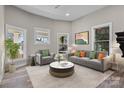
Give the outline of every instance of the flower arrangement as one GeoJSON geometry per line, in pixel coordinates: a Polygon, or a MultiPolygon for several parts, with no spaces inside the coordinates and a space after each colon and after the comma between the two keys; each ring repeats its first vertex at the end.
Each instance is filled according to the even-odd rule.
{"type": "Polygon", "coordinates": [[[55,57],[55,61],[56,59],[59,63],[61,60],[64,60],[64,58],[63,54],[56,54],[55,57]]]}

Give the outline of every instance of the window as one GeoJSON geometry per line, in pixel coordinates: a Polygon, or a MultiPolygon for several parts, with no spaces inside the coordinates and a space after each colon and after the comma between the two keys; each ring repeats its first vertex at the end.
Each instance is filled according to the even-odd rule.
{"type": "Polygon", "coordinates": [[[35,30],[35,38],[34,36],[35,40],[35,44],[49,44],[50,42],[50,33],[49,29],[37,28],[33,29],[35,30]]]}
{"type": "Polygon", "coordinates": [[[98,51],[108,51],[109,53],[109,27],[107,26],[108,27],[98,28],[95,30],[95,43],[94,41],[95,45],[95,50],[98,51]]]}
{"type": "Polygon", "coordinates": [[[92,28],[92,47],[91,45],[92,49],[92,50],[99,51],[107,51],[109,55],[110,53],[111,55],[112,49],[112,43],[111,45],[112,39],[112,23],[105,23],[105,24],[94,26],[92,28]]]}
{"type": "MultiPolygon", "coordinates": [[[[9,25],[6,25],[6,39],[10,39],[14,41],[15,44],[16,42],[19,46],[19,51],[18,55],[16,59],[25,59],[26,57],[26,30],[21,28],[9,25]]],[[[8,60],[10,60],[9,57],[8,60]]]]}

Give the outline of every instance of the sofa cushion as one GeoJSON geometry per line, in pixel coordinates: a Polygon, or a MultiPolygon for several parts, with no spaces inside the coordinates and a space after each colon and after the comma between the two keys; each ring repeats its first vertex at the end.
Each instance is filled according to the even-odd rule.
{"type": "Polygon", "coordinates": [[[83,57],[81,58],[80,59],[88,61],[91,59],[87,57],[83,57]]]}
{"type": "Polygon", "coordinates": [[[90,60],[88,57],[82,57],[72,56],[68,59],[72,62],[79,62],[77,63],[82,62],[86,62],[90,60]]]}
{"type": "Polygon", "coordinates": [[[44,57],[41,58],[44,59],[53,58],[50,56],[46,56],[44,57]]]}
{"type": "Polygon", "coordinates": [[[96,54],[96,58],[98,58],[99,53],[103,53],[105,56],[105,58],[108,54],[108,52],[106,51],[97,51],[96,54]]]}
{"type": "Polygon", "coordinates": [[[95,59],[96,55],[96,52],[95,51],[91,51],[89,54],[89,58],[91,59],[95,59]]]}
{"type": "Polygon", "coordinates": [[[105,56],[105,54],[101,52],[100,52],[97,57],[98,60],[102,61],[105,56]]]}
{"type": "Polygon", "coordinates": [[[80,57],[80,51],[76,51],[74,54],[74,56],[76,56],[80,57]]]}
{"type": "MultiPolygon", "coordinates": [[[[77,57],[77,56],[72,56],[69,58],[69,61],[73,62],[73,63],[80,64],[80,65],[85,65],[87,61],[86,61],[86,59],[83,59],[84,57],[77,57]]],[[[88,59],[88,58],[87,58],[88,59]]]]}
{"type": "Polygon", "coordinates": [[[103,70],[103,67],[102,62],[97,59],[92,59],[89,61],[87,61],[87,66],[94,69],[101,71],[103,70]]]}
{"type": "Polygon", "coordinates": [[[85,51],[86,53],[86,57],[89,57],[89,53],[91,53],[89,51],[85,51]]]}
{"type": "Polygon", "coordinates": [[[86,53],[85,51],[80,51],[80,57],[85,57],[86,53]]]}
{"type": "Polygon", "coordinates": [[[91,59],[90,62],[94,62],[101,63],[101,61],[97,59],[91,59]]]}

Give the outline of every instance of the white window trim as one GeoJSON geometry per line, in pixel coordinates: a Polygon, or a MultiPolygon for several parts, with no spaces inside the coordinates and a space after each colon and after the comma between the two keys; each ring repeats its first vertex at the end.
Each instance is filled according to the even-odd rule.
{"type": "Polygon", "coordinates": [[[57,53],[61,52],[59,50],[59,44],[58,46],[59,42],[58,41],[59,35],[65,35],[63,34],[67,35],[67,44],[68,48],[67,46],[67,51],[63,51],[64,53],[68,52],[69,42],[69,33],[57,33],[57,53]]]}
{"type": "MultiPolygon", "coordinates": [[[[27,41],[26,37],[27,33],[27,30],[19,27],[7,24],[6,23],[6,33],[5,37],[7,40],[7,34],[8,30],[7,29],[9,28],[13,28],[21,30],[23,30],[24,34],[24,57],[22,58],[15,59],[13,60],[14,62],[23,60],[27,59],[27,41]]],[[[21,32],[23,31],[18,31],[21,32]]],[[[10,60],[9,62],[11,62],[10,60]]]]}
{"type": "Polygon", "coordinates": [[[94,51],[95,45],[94,46],[95,38],[95,29],[98,28],[109,26],[109,31],[110,29],[109,34],[109,54],[113,53],[112,52],[112,22],[109,22],[104,24],[98,25],[91,27],[92,39],[91,50],[94,51]]]}
{"type": "Polygon", "coordinates": [[[34,27],[34,44],[37,45],[46,45],[50,44],[50,29],[37,27],[34,27]],[[48,43],[36,43],[35,38],[36,40],[36,34],[37,30],[40,30],[42,32],[48,32],[48,43]]]}

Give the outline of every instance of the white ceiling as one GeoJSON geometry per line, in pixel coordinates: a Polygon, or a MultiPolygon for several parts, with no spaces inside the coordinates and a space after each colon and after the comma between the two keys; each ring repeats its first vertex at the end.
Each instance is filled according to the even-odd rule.
{"type": "Polygon", "coordinates": [[[28,12],[38,15],[47,17],[53,19],[59,20],[72,21],[77,19],[81,17],[89,14],[105,7],[107,6],[104,5],[16,5],[16,7],[20,8],[28,12]],[[66,13],[68,13],[71,15],[69,16],[65,16],[66,13]]]}

